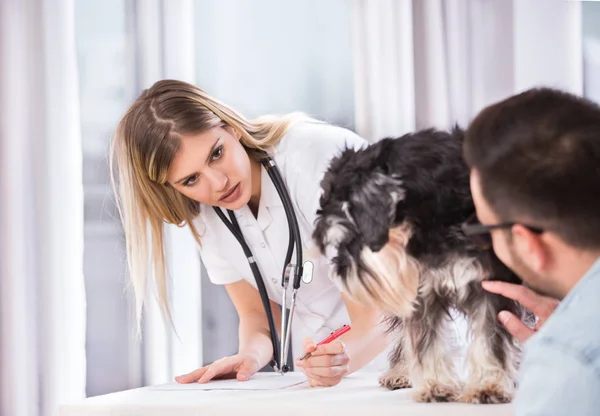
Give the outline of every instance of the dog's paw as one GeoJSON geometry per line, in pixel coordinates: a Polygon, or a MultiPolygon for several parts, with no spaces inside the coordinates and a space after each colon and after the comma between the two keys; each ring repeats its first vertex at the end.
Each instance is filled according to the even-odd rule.
{"type": "Polygon", "coordinates": [[[465,389],[461,396],[459,397],[459,401],[464,403],[485,404],[491,404],[510,403],[513,397],[513,392],[507,390],[501,386],[494,384],[489,384],[484,386],[470,387],[465,389]]]}
{"type": "Polygon", "coordinates": [[[379,384],[384,387],[390,390],[394,390],[407,388],[411,388],[411,383],[408,377],[391,372],[384,373],[379,379],[379,384]]]}
{"type": "Polygon", "coordinates": [[[458,399],[460,392],[458,387],[445,386],[440,384],[433,383],[426,385],[426,387],[419,389],[415,392],[414,399],[419,402],[454,402],[458,399]]]}

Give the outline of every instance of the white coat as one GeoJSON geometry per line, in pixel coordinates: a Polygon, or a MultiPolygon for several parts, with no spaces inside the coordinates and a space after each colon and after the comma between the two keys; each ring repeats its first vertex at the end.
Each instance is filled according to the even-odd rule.
{"type": "MultiPolygon", "coordinates": [[[[313,281],[309,284],[303,284],[299,287],[292,329],[292,350],[294,359],[301,356],[303,339],[310,336],[316,343],[344,324],[350,324],[348,313],[339,291],[330,278],[330,264],[326,257],[319,255],[311,236],[321,193],[320,182],[331,159],[346,146],[356,148],[366,146],[367,142],[349,130],[323,123],[304,122],[293,127],[282,137],[273,154],[289,193],[296,214],[303,245],[303,260],[314,263],[313,281]]],[[[279,196],[266,171],[262,168],[260,201],[257,218],[246,205],[235,213],[245,239],[252,252],[263,278],[269,298],[281,305],[282,288],[281,283],[283,265],[288,245],[288,226],[284,208],[279,196]]],[[[235,239],[210,206],[203,205],[199,216],[195,221],[202,243],[200,252],[210,280],[216,284],[230,284],[244,279],[256,288],[255,280],[239,242],[235,239]]],[[[387,351],[384,351],[362,370],[383,371],[387,369],[387,351]]]]}

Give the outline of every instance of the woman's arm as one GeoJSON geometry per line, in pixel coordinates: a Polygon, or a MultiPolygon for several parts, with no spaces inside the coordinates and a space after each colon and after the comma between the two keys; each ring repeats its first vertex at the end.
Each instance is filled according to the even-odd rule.
{"type": "MultiPolygon", "coordinates": [[[[236,309],[240,320],[239,325],[239,353],[254,355],[261,366],[267,365],[273,356],[273,351],[267,317],[258,291],[246,281],[243,280],[238,282],[226,285],[226,289],[236,309]]],[[[276,330],[281,327],[281,313],[278,305],[270,301],[276,330]]]]}
{"type": "Polygon", "coordinates": [[[390,341],[385,331],[386,328],[382,321],[384,317],[380,312],[370,307],[354,302],[345,295],[341,294],[346,306],[351,322],[351,330],[339,338],[345,344],[345,348],[350,358],[349,373],[356,371],[365,366],[377,356],[384,351],[390,341]]]}
{"type": "MultiPolygon", "coordinates": [[[[259,292],[245,280],[235,282],[224,285],[235,307],[239,317],[239,350],[237,354],[219,359],[211,364],[198,369],[188,374],[176,377],[176,381],[180,383],[189,383],[197,381],[202,384],[214,378],[236,378],[241,381],[248,379],[266,365],[272,358],[273,352],[268,323],[259,292]]],[[[280,328],[281,316],[278,304],[271,302],[271,306],[276,328],[280,328]]]]}

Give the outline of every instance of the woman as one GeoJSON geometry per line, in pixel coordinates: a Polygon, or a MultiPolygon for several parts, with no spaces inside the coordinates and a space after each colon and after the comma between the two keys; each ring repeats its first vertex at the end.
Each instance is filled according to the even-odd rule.
{"type": "Polygon", "coordinates": [[[366,142],[350,131],[313,120],[298,114],[249,120],[193,85],[165,79],[145,90],[129,109],[119,124],[113,143],[113,153],[119,170],[120,210],[126,234],[128,262],[136,298],[138,323],[141,314],[149,247],[162,311],[168,318],[162,226],[164,222],[189,227],[198,243],[202,259],[211,282],[225,286],[239,316],[239,352],[175,379],[181,383],[206,382],[215,377],[235,377],[239,380],[246,380],[268,363],[273,355],[266,315],[253,276],[240,245],[211,207],[233,210],[264,279],[276,323],[275,328],[280,328],[281,273],[287,249],[288,229],[284,208],[273,184],[258,159],[266,151],[274,158],[289,192],[302,236],[304,259],[314,262],[314,281],[299,288],[292,332],[292,350],[296,366],[305,373],[311,386],[333,386],[346,375],[370,364],[372,369],[383,370],[386,366],[385,350],[387,343],[379,312],[352,302],[339,292],[328,276],[329,268],[327,259],[315,253],[311,238],[320,192],[321,177],[329,162],[344,146],[364,146],[366,142]],[[297,358],[315,349],[313,338],[318,341],[343,324],[351,324],[352,330],[334,342],[318,348],[308,359],[301,361],[297,358]]]}

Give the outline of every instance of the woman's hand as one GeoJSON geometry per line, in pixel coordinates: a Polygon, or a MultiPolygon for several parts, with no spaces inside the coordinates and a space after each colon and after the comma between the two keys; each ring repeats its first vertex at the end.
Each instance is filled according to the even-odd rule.
{"type": "Polygon", "coordinates": [[[314,387],[318,386],[325,387],[337,385],[345,375],[349,374],[349,364],[350,358],[346,351],[345,344],[340,340],[335,340],[330,343],[318,346],[310,339],[304,340],[304,354],[310,352],[311,356],[303,360],[297,359],[295,364],[297,368],[300,368],[307,377],[310,386],[314,387]]]}
{"type": "Polygon", "coordinates": [[[220,359],[207,366],[198,369],[192,372],[175,378],[178,383],[185,384],[194,382],[205,383],[213,379],[237,378],[240,381],[246,381],[253,375],[260,370],[261,367],[257,357],[249,353],[238,353],[238,354],[220,359]]]}
{"type": "Polygon", "coordinates": [[[499,294],[510,299],[515,300],[535,314],[538,320],[533,330],[527,326],[513,314],[507,311],[502,311],[498,314],[498,318],[508,331],[522,343],[531,337],[545,322],[554,311],[560,302],[556,299],[543,296],[536,293],[525,286],[498,281],[484,281],[482,284],[483,288],[489,292],[499,294]]]}

